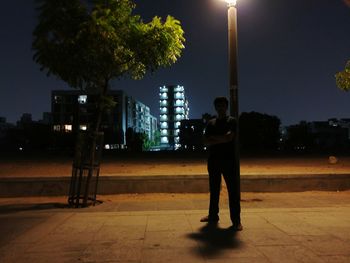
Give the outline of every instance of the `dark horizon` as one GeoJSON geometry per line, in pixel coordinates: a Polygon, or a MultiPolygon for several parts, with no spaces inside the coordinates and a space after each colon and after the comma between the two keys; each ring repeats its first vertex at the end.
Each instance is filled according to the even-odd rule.
{"type": "MultiPolygon", "coordinates": [[[[276,116],[281,119],[283,125],[297,124],[301,121],[325,121],[330,118],[350,118],[350,93],[339,90],[335,84],[335,73],[344,69],[345,63],[350,57],[350,36],[348,26],[350,22],[350,10],[343,0],[311,0],[307,1],[275,0],[238,0],[238,57],[240,112],[256,111],[276,116]]],[[[184,29],[186,40],[184,53],[175,65],[148,75],[141,81],[127,80],[113,81],[112,88],[123,90],[129,95],[149,106],[153,115],[159,118],[158,91],[159,86],[170,84],[179,84],[184,86],[189,100],[190,110],[190,118],[200,118],[202,114],[207,112],[213,114],[212,100],[217,96],[228,96],[227,29],[226,4],[218,0],[166,0],[136,0],[137,7],[135,13],[140,14],[146,22],[156,15],[163,17],[169,14],[180,20],[184,29]]],[[[51,90],[68,89],[67,85],[53,76],[48,78],[33,61],[31,48],[32,32],[36,24],[35,0],[14,0],[3,3],[0,26],[3,37],[0,47],[0,53],[2,57],[0,83],[0,116],[6,117],[9,123],[15,123],[23,113],[31,113],[34,120],[40,119],[43,112],[50,111],[51,90]]]]}

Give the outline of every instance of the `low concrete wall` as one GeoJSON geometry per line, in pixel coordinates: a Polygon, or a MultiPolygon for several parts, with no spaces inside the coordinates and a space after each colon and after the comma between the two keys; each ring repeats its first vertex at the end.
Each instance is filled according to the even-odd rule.
{"type": "MultiPolygon", "coordinates": [[[[101,176],[99,180],[98,190],[98,194],[146,193],[203,193],[208,192],[208,179],[207,175],[177,176],[101,176]]],[[[319,191],[340,191],[350,189],[350,174],[336,174],[326,175],[314,174],[312,175],[270,175],[263,178],[259,175],[246,177],[242,176],[241,181],[241,188],[242,192],[292,192],[318,190],[319,191]]],[[[67,195],[69,190],[70,178],[68,177],[44,178],[0,178],[0,197],[48,196],[52,196],[67,195]]]]}
{"type": "Polygon", "coordinates": [[[350,174],[311,174],[309,175],[301,176],[272,175],[274,177],[241,179],[241,190],[244,192],[290,192],[313,191],[342,191],[350,189],[350,174]]]}
{"type": "Polygon", "coordinates": [[[13,197],[36,196],[52,196],[67,195],[69,190],[70,178],[68,177],[42,178],[44,177],[33,177],[29,178],[0,178],[0,197],[13,197]]]}
{"type": "MultiPolygon", "coordinates": [[[[135,193],[197,193],[208,192],[208,181],[207,176],[100,176],[98,184],[98,194],[112,194],[135,193]]],[[[68,195],[70,182],[70,178],[66,177],[57,177],[55,178],[0,178],[0,197],[43,196],[51,196],[68,195]]]]}

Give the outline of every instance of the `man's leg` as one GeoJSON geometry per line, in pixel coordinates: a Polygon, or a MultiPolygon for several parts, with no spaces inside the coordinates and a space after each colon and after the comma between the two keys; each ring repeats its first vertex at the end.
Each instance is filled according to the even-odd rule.
{"type": "Polygon", "coordinates": [[[230,215],[231,220],[233,224],[233,226],[237,226],[241,224],[240,214],[241,210],[240,203],[240,178],[234,174],[233,164],[231,161],[227,161],[224,166],[223,175],[226,183],[228,194],[229,199],[230,215]]]}
{"type": "Polygon", "coordinates": [[[209,219],[210,219],[214,221],[218,221],[219,219],[218,215],[219,211],[219,202],[221,183],[221,178],[220,165],[218,160],[210,160],[209,158],[208,163],[209,184],[210,194],[209,215],[209,219]]]}

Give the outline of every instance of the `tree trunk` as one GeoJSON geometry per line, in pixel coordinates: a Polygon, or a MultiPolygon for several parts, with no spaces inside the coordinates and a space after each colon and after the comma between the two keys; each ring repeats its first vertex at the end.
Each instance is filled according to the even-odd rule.
{"type": "Polygon", "coordinates": [[[79,207],[84,207],[88,206],[88,201],[90,198],[95,205],[100,165],[100,161],[103,142],[103,133],[100,132],[100,128],[102,120],[102,116],[104,108],[103,99],[107,94],[108,88],[108,81],[106,81],[97,103],[97,111],[95,120],[87,134],[81,133],[78,135],[77,144],[75,151],[75,156],[73,164],[72,173],[68,203],[72,206],[79,207]],[[95,172],[95,186],[93,190],[93,196],[89,198],[91,190],[91,181],[94,175],[95,172]],[[85,190],[81,193],[82,188],[85,190]],[[82,198],[82,203],[79,202],[82,198]]]}
{"type": "MultiPolygon", "coordinates": [[[[97,117],[95,125],[95,129],[93,130],[91,135],[92,139],[90,151],[90,159],[88,176],[87,178],[85,192],[83,204],[85,206],[87,205],[88,195],[91,179],[92,178],[95,167],[97,165],[98,172],[99,174],[100,164],[100,160],[96,160],[96,147],[102,147],[101,142],[99,146],[98,144],[97,146],[97,138],[99,137],[100,133],[100,128],[102,120],[103,108],[103,97],[106,96],[108,87],[108,82],[106,82],[105,86],[104,86],[102,95],[99,99],[97,106],[97,117]]],[[[97,176],[96,183],[96,187],[98,183],[98,178],[97,176]]],[[[96,189],[97,191],[97,186],[96,189]]]]}

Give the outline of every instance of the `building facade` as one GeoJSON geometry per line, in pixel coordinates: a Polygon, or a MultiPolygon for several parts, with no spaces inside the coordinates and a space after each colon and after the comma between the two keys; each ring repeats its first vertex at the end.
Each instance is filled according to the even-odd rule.
{"type": "Polygon", "coordinates": [[[292,150],[302,151],[317,152],[327,152],[331,151],[338,152],[348,152],[350,144],[349,131],[347,124],[347,119],[343,119],[339,120],[335,119],[330,119],[327,121],[316,121],[310,122],[302,121],[296,125],[292,125],[287,127],[287,134],[285,144],[287,149],[292,150]]]}
{"type": "Polygon", "coordinates": [[[176,149],[180,148],[180,143],[179,136],[181,121],[187,119],[189,115],[189,110],[188,101],[185,95],[185,90],[183,86],[177,85],[170,85],[166,86],[159,87],[160,107],[160,127],[161,147],[164,149],[176,149]]]}
{"type": "Polygon", "coordinates": [[[7,121],[5,117],[0,117],[0,145],[1,145],[5,142],[5,138],[7,134],[7,131],[15,127],[13,124],[7,123],[7,121]]]}
{"type": "MultiPolygon", "coordinates": [[[[130,127],[134,132],[147,134],[150,140],[154,135],[154,128],[151,124],[154,118],[150,113],[150,108],[144,104],[127,95],[123,90],[110,90],[108,95],[112,97],[115,103],[114,107],[105,111],[102,117],[101,128],[104,132],[105,140],[105,147],[108,149],[121,149],[125,148],[126,142],[125,132],[130,127]]],[[[88,130],[95,117],[97,96],[92,94],[85,94],[81,91],[77,90],[56,90],[52,92],[52,116],[53,130],[57,132],[66,133],[73,133],[82,130],[88,130]]]]}
{"type": "Polygon", "coordinates": [[[333,118],[328,120],[329,125],[335,127],[340,127],[346,129],[348,132],[348,138],[350,141],[350,118],[343,118],[339,119],[333,118]]]}

